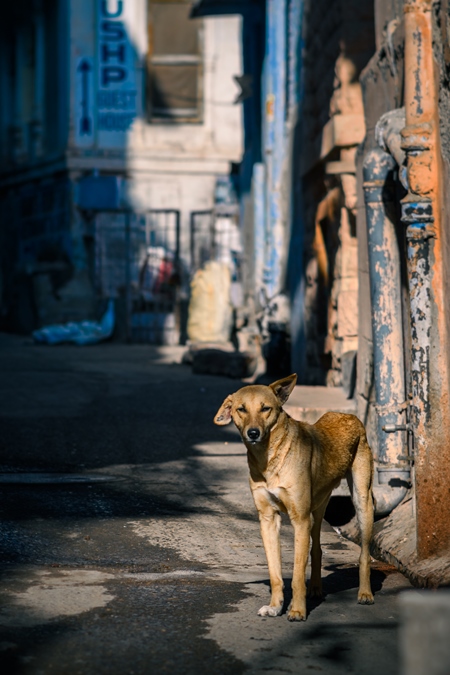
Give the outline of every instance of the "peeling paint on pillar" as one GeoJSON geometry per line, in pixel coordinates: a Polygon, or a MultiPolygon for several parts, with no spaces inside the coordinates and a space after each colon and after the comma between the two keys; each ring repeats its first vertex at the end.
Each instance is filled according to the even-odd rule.
{"type": "Polygon", "coordinates": [[[429,421],[430,415],[429,385],[430,373],[431,317],[431,283],[430,254],[429,238],[433,236],[428,223],[413,222],[408,226],[406,234],[408,245],[407,249],[408,259],[410,298],[411,328],[411,368],[413,401],[412,405],[413,421],[417,427],[429,421]]]}
{"type": "Polygon", "coordinates": [[[418,558],[425,558],[447,549],[450,543],[450,410],[449,406],[447,344],[445,313],[449,298],[444,297],[441,220],[442,173],[441,169],[437,81],[433,56],[431,0],[409,0],[404,6],[405,28],[405,103],[406,125],[402,132],[402,148],[406,151],[409,192],[402,203],[402,220],[407,225],[408,267],[411,307],[412,373],[413,396],[412,411],[415,442],[415,491],[418,558]]]}
{"type": "Polygon", "coordinates": [[[367,228],[372,314],[372,327],[374,350],[374,372],[377,418],[378,462],[392,466],[405,465],[397,459],[399,455],[404,455],[405,439],[402,433],[388,434],[382,429],[386,425],[404,425],[405,386],[400,275],[400,259],[395,227],[392,215],[394,201],[392,176],[396,163],[392,156],[377,147],[366,154],[363,167],[367,228]]]}

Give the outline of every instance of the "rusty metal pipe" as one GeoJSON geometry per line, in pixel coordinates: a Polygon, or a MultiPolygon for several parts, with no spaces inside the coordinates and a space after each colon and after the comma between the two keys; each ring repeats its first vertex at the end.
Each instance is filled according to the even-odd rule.
{"type": "Polygon", "coordinates": [[[400,258],[394,222],[394,191],[393,174],[397,165],[393,157],[380,148],[375,148],[367,153],[363,164],[364,192],[366,211],[371,296],[374,361],[374,376],[376,400],[378,452],[376,458],[376,473],[374,491],[377,515],[386,515],[404,499],[409,485],[409,469],[406,463],[397,457],[404,454],[405,438],[402,432],[387,434],[383,427],[404,426],[405,389],[400,268],[400,258]]]}

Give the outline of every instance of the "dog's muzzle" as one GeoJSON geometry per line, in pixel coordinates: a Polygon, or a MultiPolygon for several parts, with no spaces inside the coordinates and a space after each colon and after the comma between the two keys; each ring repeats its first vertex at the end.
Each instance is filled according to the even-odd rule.
{"type": "Polygon", "coordinates": [[[250,428],[247,432],[247,436],[250,441],[254,443],[257,442],[261,435],[259,429],[255,428],[250,428]]]}

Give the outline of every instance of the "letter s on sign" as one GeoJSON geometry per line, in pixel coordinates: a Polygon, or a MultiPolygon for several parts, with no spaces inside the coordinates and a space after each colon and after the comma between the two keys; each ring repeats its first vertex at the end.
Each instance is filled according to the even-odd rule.
{"type": "Polygon", "coordinates": [[[101,22],[102,39],[104,40],[117,41],[126,39],[126,34],[122,22],[106,21],[101,22]]]}

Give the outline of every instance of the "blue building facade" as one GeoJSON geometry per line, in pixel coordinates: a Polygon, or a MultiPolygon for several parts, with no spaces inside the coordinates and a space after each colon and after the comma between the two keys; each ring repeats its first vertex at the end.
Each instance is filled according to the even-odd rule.
{"type": "MultiPolygon", "coordinates": [[[[241,220],[248,273],[244,276],[245,294],[258,313],[268,302],[280,297],[289,304],[289,330],[291,337],[291,367],[299,372],[303,370],[304,337],[303,314],[304,275],[303,268],[303,232],[300,183],[297,179],[299,174],[300,109],[302,86],[302,40],[303,0],[244,0],[240,2],[223,0],[201,0],[194,5],[193,16],[240,13],[243,18],[242,42],[244,74],[248,86],[243,88],[244,116],[244,151],[240,171],[241,220]]],[[[287,312],[282,312],[284,321],[287,312]]]]}
{"type": "Polygon", "coordinates": [[[181,297],[186,305],[194,251],[204,246],[199,234],[194,243],[192,232],[207,230],[223,184],[232,182],[243,148],[242,106],[233,104],[238,90],[232,76],[242,72],[240,41],[241,19],[238,15],[191,20],[189,0],[19,0],[3,9],[0,25],[0,254],[0,329],[29,334],[33,329],[48,324],[94,318],[109,297],[123,303],[124,286],[133,286],[139,296],[139,275],[149,247],[162,246],[164,254],[178,259],[181,297]],[[133,212],[132,245],[127,254],[124,216],[110,214],[119,207],[133,212]],[[85,177],[99,177],[89,203],[79,199],[85,177]],[[109,181],[115,199],[99,199],[99,185],[109,181]],[[125,274],[125,258],[131,266],[131,275],[125,274]],[[98,218],[88,213],[95,204],[98,218]]]}

